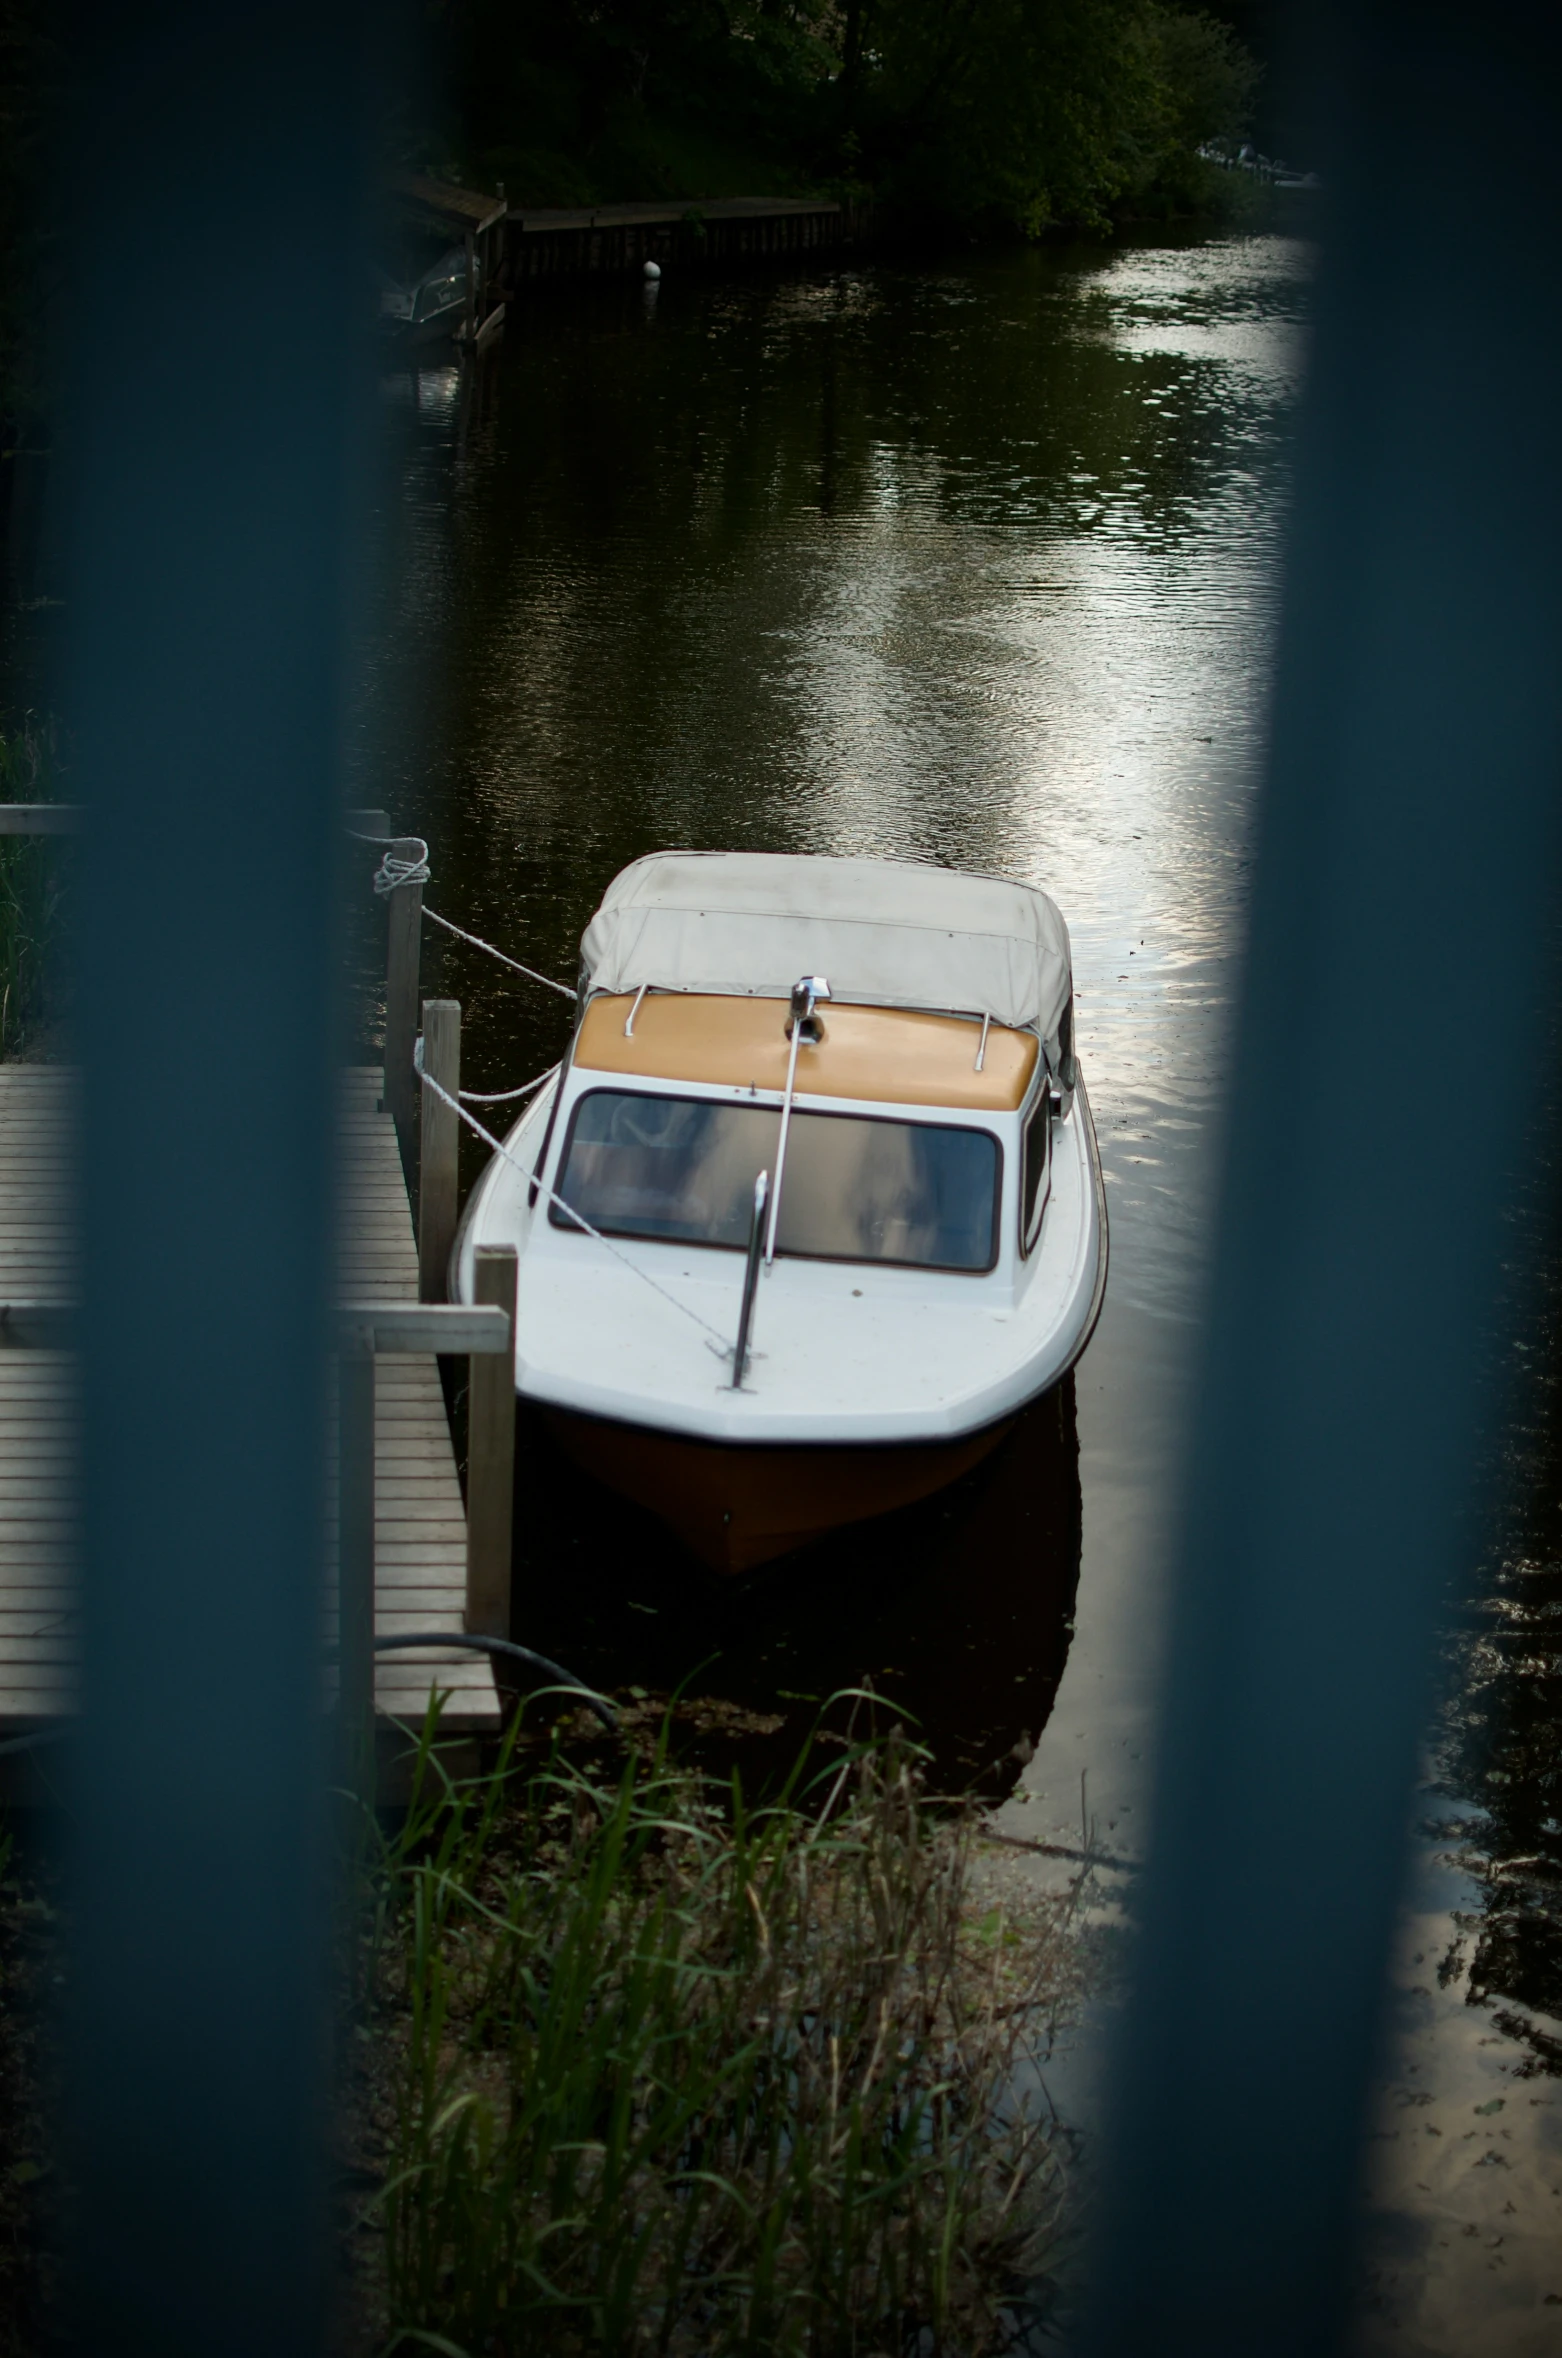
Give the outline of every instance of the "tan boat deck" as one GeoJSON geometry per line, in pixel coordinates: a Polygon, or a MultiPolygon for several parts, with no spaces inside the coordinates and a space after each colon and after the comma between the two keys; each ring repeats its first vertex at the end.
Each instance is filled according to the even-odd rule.
{"type": "MultiPolygon", "coordinates": [[[[1017,1111],[1027,1099],[1039,1052],[1037,1036],[978,1019],[824,1001],[818,1011],[823,1036],[817,1045],[801,1045],[795,1074],[798,1095],[976,1111],[1017,1111]]],[[[596,995],[587,1005],[573,1052],[575,1067],[781,1094],[790,1070],[786,1001],[682,992],[596,995]]]]}
{"type": "MultiPolygon", "coordinates": [[[[77,1423],[71,1362],[63,1352],[0,1349],[0,1741],[61,1720],[75,1707],[77,1657],[73,1494],[77,1423]]],[[[379,1635],[463,1627],[465,1600],[465,1516],[437,1367],[432,1358],[386,1357],[376,1362],[376,1624],[379,1635]]],[[[0,1300],[68,1301],[75,1290],[72,1123],[76,1076],[60,1067],[0,1065],[0,1300]]],[[[342,1291],[351,1300],[416,1301],[417,1263],[408,1201],[392,1121],[378,1111],[380,1073],[356,1068],[344,1075],[342,1291]]],[[[454,1734],[497,1729],[500,1705],[488,1660],[481,1655],[423,1649],[378,1658],[376,1708],[402,1721],[420,1722],[434,1686],[450,1695],[442,1725],[454,1734]]],[[[328,1509],[328,1565],[335,1565],[334,1493],[328,1509]]],[[[327,1576],[325,1603],[331,1625],[333,1577],[327,1576]]]]}

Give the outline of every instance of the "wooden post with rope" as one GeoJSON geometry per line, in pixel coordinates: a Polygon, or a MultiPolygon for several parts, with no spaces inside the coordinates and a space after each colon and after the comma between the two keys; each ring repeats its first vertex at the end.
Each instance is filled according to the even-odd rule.
{"type": "MultiPolygon", "coordinates": [[[[444,1302],[447,1298],[447,1267],[457,1228],[459,1120],[455,1107],[431,1089],[421,1091],[418,1222],[419,1297],[422,1302],[444,1302]]],[[[460,1003],[452,1000],[430,1000],[423,1003],[423,1061],[425,1076],[454,1101],[460,1098],[460,1003]]]]}
{"type": "Polygon", "coordinates": [[[376,1551],[375,1504],[375,1367],[372,1352],[343,1350],[338,1359],[338,1673],[341,1772],[347,1785],[372,1805],[375,1791],[374,1720],[374,1663],[376,1551]]]}
{"type": "MultiPolygon", "coordinates": [[[[419,1001],[423,884],[411,881],[396,885],[388,895],[387,974],[385,1035],[384,1106],[393,1117],[405,1169],[412,1169],[418,1094],[413,1067],[419,1001]]],[[[410,859],[422,848],[417,838],[397,838],[390,847],[394,855],[410,859]]]]}

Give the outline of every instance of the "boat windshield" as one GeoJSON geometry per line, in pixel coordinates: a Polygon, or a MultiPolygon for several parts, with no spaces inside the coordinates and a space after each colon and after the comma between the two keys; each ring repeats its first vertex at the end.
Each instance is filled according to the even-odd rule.
{"type": "MultiPolygon", "coordinates": [[[[992,1268],[996,1257],[1001,1159],[997,1138],[980,1128],[793,1110],[776,1246],[783,1255],[977,1272],[992,1268]]],[[[780,1117],[775,1107],[604,1089],[587,1092],[574,1108],[556,1193],[595,1228],[606,1233],[736,1249],[748,1243],[755,1179],[761,1168],[774,1172],[780,1117]]],[[[549,1214],[556,1227],[574,1227],[556,1201],[549,1214]]]]}

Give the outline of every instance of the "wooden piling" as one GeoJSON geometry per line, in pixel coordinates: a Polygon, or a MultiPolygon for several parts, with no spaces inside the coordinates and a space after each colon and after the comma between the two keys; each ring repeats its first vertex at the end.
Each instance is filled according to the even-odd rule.
{"type": "MultiPolygon", "coordinates": [[[[426,1086],[421,1093],[418,1218],[419,1299],[427,1303],[447,1300],[447,1266],[457,1227],[459,1119],[453,1108],[426,1086]]],[[[425,1075],[454,1099],[460,1094],[460,1004],[452,1000],[430,1000],[423,1003],[423,1059],[425,1075]]]]}
{"type": "MultiPolygon", "coordinates": [[[[418,1020],[423,885],[405,882],[388,895],[387,970],[384,1085],[384,1106],[393,1118],[405,1168],[412,1168],[417,1116],[417,1094],[412,1060],[418,1020]]],[[[401,837],[390,847],[400,856],[411,857],[417,840],[401,837]]]]}
{"type": "Polygon", "coordinates": [[[376,1545],[375,1514],[375,1364],[370,1350],[343,1349],[338,1359],[338,1531],[338,1692],[342,1774],[354,1790],[373,1792],[374,1762],[373,1736],[376,1545]]]}
{"type": "Polygon", "coordinates": [[[469,1632],[506,1638],[511,1635],[511,1576],[516,1408],[514,1336],[517,1295],[517,1253],[513,1246],[477,1246],[474,1256],[474,1302],[503,1309],[510,1320],[511,1348],[502,1355],[475,1356],[469,1361],[466,1627],[469,1632]]]}

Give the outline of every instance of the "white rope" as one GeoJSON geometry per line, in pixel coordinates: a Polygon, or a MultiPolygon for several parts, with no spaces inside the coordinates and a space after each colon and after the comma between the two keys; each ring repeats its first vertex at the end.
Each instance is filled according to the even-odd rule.
{"type": "Polygon", "coordinates": [[[576,990],[523,965],[485,941],[445,919],[425,904],[422,914],[462,940],[480,949],[520,974],[561,994],[573,1001],[579,997],[576,990]]]}
{"type": "MultiPolygon", "coordinates": [[[[418,846],[417,854],[409,859],[386,848],[373,880],[373,890],[381,898],[404,885],[430,882],[429,850],[426,840],[415,837],[393,837],[371,836],[349,829],[349,839],[385,848],[406,840],[418,846]]],[[[422,915],[469,944],[480,949],[518,973],[575,1001],[579,997],[577,991],[514,960],[497,948],[446,919],[425,905],[422,915]]]]}
{"type": "Polygon", "coordinates": [[[560,1066],[557,1062],[543,1073],[518,1088],[503,1092],[481,1093],[463,1089],[459,1093],[463,1103],[490,1104],[509,1102],[532,1095],[559,1072],[560,1066]]]}
{"type": "Polygon", "coordinates": [[[372,880],[376,896],[384,897],[404,884],[424,884],[430,879],[429,848],[425,840],[417,837],[368,835],[349,829],[350,839],[378,847],[389,847],[400,842],[411,842],[419,848],[411,859],[395,853],[389,848],[385,848],[380,865],[372,880]]]}
{"type": "Polygon", "coordinates": [[[424,1070],[423,1041],[420,1035],[414,1046],[414,1065],[422,1084],[449,1106],[492,1150],[500,1155],[531,1185],[535,1185],[571,1221],[679,1312],[699,1326],[723,1356],[730,1356],[732,1346],[720,1332],[633,1261],[540,1178],[537,1170],[529,1170],[447,1091],[424,1070]]]}

